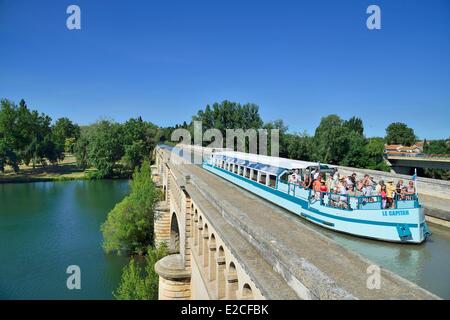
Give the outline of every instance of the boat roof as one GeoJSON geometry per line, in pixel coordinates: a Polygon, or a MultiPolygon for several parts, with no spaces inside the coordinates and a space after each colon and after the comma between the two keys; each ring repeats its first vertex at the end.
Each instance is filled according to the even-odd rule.
{"type": "MultiPolygon", "coordinates": [[[[214,157],[222,156],[224,160],[242,165],[251,167],[260,165],[253,168],[263,171],[268,171],[263,169],[265,167],[273,167],[278,168],[283,170],[301,169],[305,169],[311,167],[317,167],[319,163],[297,160],[288,159],[286,158],[274,157],[263,155],[245,153],[241,152],[229,151],[221,151],[217,152],[214,152],[214,157]]],[[[321,169],[331,168],[325,164],[320,164],[321,169]]],[[[272,168],[271,171],[275,171],[272,168]]]]}

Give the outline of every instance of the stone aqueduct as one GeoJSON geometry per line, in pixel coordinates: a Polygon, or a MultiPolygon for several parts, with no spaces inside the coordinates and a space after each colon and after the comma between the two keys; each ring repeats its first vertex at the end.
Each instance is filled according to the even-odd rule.
{"type": "Polygon", "coordinates": [[[167,155],[161,150],[157,149],[155,153],[155,165],[153,169],[153,178],[156,183],[163,191],[164,199],[157,205],[155,215],[155,244],[166,243],[169,249],[170,255],[159,261],[155,267],[160,277],[159,284],[159,299],[266,299],[251,277],[246,273],[245,269],[227,246],[219,231],[215,227],[208,214],[185,189],[185,177],[178,175],[175,169],[169,166],[167,155]]]}
{"type": "Polygon", "coordinates": [[[299,222],[297,218],[250,194],[195,166],[178,162],[180,157],[171,153],[167,148],[157,147],[155,151],[155,164],[152,171],[153,179],[163,192],[163,200],[157,204],[155,215],[155,243],[167,243],[170,254],[157,262],[154,268],[159,275],[159,299],[259,299],[402,299],[434,299],[438,297],[393,273],[381,268],[381,288],[373,291],[367,287],[367,271],[374,263],[347,249],[299,222]]]}

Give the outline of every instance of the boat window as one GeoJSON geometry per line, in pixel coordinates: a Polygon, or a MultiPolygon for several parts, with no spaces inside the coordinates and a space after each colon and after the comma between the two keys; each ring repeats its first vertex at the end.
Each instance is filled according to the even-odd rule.
{"type": "Polygon", "coordinates": [[[253,170],[249,168],[245,168],[245,177],[250,179],[251,170],[253,170]]]}
{"type": "Polygon", "coordinates": [[[279,179],[280,179],[280,182],[287,183],[288,183],[289,173],[287,170],[283,175],[281,175],[279,179]]]}
{"type": "Polygon", "coordinates": [[[258,172],[257,170],[253,170],[252,168],[251,178],[253,181],[257,181],[257,176],[258,172]]]}
{"type": "Polygon", "coordinates": [[[243,174],[243,167],[242,166],[238,166],[238,174],[242,176],[243,174]]]}
{"type": "Polygon", "coordinates": [[[238,174],[239,166],[235,164],[234,163],[234,168],[233,172],[237,174],[238,174]]]}
{"type": "Polygon", "coordinates": [[[261,172],[259,182],[262,184],[266,184],[266,179],[267,175],[266,174],[261,172]]]}
{"type": "Polygon", "coordinates": [[[276,176],[274,175],[269,175],[269,187],[275,188],[276,186],[276,176]]]}

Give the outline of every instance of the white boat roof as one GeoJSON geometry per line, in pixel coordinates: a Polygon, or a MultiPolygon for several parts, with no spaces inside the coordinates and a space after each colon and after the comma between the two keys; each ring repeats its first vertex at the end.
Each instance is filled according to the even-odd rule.
{"type": "MultiPolygon", "coordinates": [[[[280,168],[284,168],[289,170],[294,169],[305,169],[309,167],[317,167],[319,163],[313,162],[303,161],[277,157],[273,157],[264,155],[252,154],[240,152],[230,151],[220,151],[218,152],[213,152],[214,156],[218,155],[250,161],[280,168]]],[[[321,167],[327,167],[331,168],[328,164],[320,164],[321,167]]]]}

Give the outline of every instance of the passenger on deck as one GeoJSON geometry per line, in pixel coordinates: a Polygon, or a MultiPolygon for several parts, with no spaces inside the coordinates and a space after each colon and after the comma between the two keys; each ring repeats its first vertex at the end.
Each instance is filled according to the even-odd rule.
{"type": "Polygon", "coordinates": [[[400,179],[397,184],[396,187],[396,191],[399,195],[401,192],[401,191],[405,185],[404,184],[402,179],[400,179]]]}
{"type": "Polygon", "coordinates": [[[321,176],[319,175],[317,179],[313,181],[313,187],[315,198],[318,199],[320,198],[320,190],[322,182],[321,176]]]}
{"type": "Polygon", "coordinates": [[[357,184],[357,187],[355,191],[355,195],[358,196],[364,196],[363,184],[360,180],[357,184]]]}
{"type": "Polygon", "coordinates": [[[303,184],[302,184],[305,189],[310,189],[312,184],[312,182],[311,175],[309,173],[305,173],[303,184]]]}
{"type": "Polygon", "coordinates": [[[327,190],[329,190],[324,181],[321,182],[320,191],[321,193],[325,193],[329,191],[327,190]]]}
{"type": "Polygon", "coordinates": [[[355,185],[356,181],[356,173],[351,174],[353,175],[347,177],[346,180],[347,185],[348,187],[353,186],[355,185]]]}
{"type": "Polygon", "coordinates": [[[416,189],[414,183],[414,181],[409,181],[407,188],[407,194],[412,195],[416,194],[416,189]]]}
{"type": "Polygon", "coordinates": [[[384,187],[384,181],[382,180],[380,180],[376,186],[376,194],[379,195],[380,195],[380,194],[382,190],[383,185],[384,187]]]}
{"type": "Polygon", "coordinates": [[[379,195],[381,196],[382,204],[382,208],[384,209],[386,208],[387,198],[386,186],[384,184],[381,188],[380,194],[379,195]]]}
{"type": "Polygon", "coordinates": [[[340,207],[344,208],[344,209],[348,208],[348,206],[347,199],[348,201],[347,194],[346,184],[344,180],[345,179],[342,179],[340,185],[339,191],[340,197],[340,207]]]}
{"type": "Polygon", "coordinates": [[[295,169],[293,173],[289,176],[289,178],[288,182],[294,184],[299,184],[301,181],[300,176],[298,172],[298,169],[295,169]]]}
{"type": "Polygon", "coordinates": [[[399,198],[401,200],[409,200],[412,198],[408,195],[407,191],[407,187],[405,186],[403,186],[400,191],[399,198]]]}
{"type": "Polygon", "coordinates": [[[356,192],[353,184],[352,184],[348,186],[348,195],[351,196],[356,196],[356,192]]]}
{"type": "Polygon", "coordinates": [[[394,184],[392,180],[389,180],[386,186],[386,196],[387,200],[386,204],[386,208],[395,208],[394,202],[395,190],[396,190],[394,184]]]}

